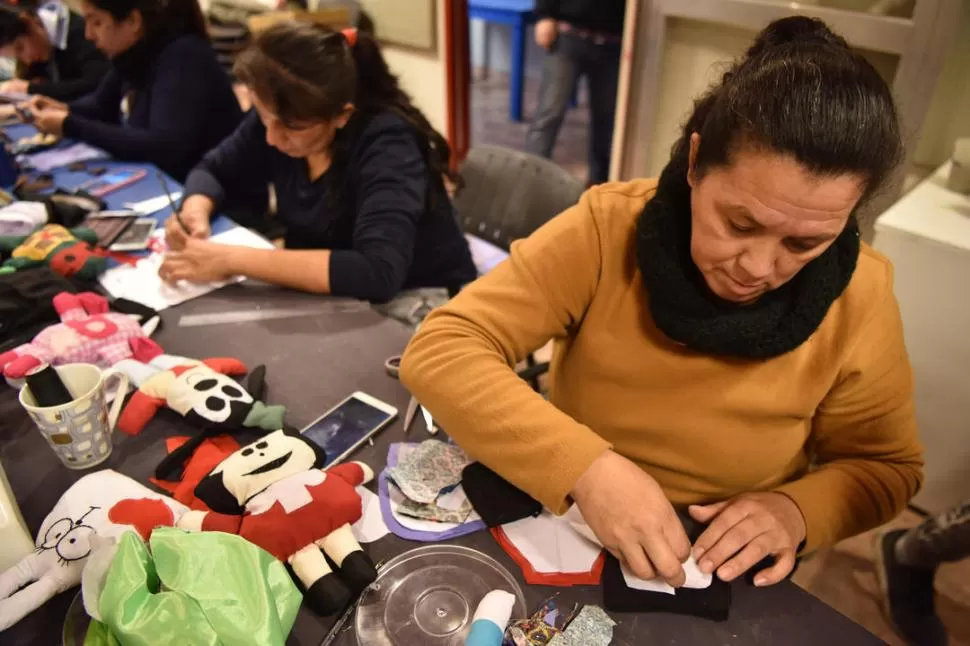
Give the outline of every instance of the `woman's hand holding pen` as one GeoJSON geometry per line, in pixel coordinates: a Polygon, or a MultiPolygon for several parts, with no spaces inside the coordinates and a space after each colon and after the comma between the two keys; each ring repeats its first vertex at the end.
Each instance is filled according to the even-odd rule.
{"type": "Polygon", "coordinates": [[[180,251],[184,249],[189,238],[204,240],[210,236],[210,216],[213,206],[210,199],[200,195],[192,195],[184,201],[177,217],[173,214],[165,223],[166,241],[169,248],[175,251],[180,251]]]}

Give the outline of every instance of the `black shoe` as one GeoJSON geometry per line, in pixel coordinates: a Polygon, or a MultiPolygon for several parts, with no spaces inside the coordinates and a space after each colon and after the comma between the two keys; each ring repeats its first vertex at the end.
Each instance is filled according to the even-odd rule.
{"type": "Polygon", "coordinates": [[[935,610],[934,594],[934,582],[935,570],[905,565],[897,561],[895,550],[896,543],[906,530],[889,531],[876,540],[876,565],[887,615],[901,635],[913,646],[947,646],[947,633],[935,610]]]}
{"type": "Polygon", "coordinates": [[[351,594],[356,597],[369,585],[377,579],[377,572],[373,562],[365,552],[358,550],[348,555],[343,561],[339,569],[339,575],[350,590],[351,594]]]}
{"type": "Polygon", "coordinates": [[[351,599],[350,593],[345,585],[335,574],[331,572],[314,582],[307,590],[304,597],[308,606],[317,613],[324,616],[330,616],[347,606],[351,599]]]}

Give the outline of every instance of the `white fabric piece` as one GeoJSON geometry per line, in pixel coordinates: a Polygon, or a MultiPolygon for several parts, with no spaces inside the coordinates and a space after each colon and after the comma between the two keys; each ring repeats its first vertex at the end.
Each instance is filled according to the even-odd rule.
{"type": "MultiPolygon", "coordinates": [[[[465,523],[449,523],[414,518],[401,513],[400,507],[406,499],[403,493],[392,483],[388,483],[388,499],[392,515],[399,524],[408,529],[416,531],[439,533],[453,529],[465,523]]],[[[482,519],[474,510],[466,519],[465,524],[482,519]]]]}
{"type": "Polygon", "coordinates": [[[575,531],[565,517],[557,517],[546,509],[538,517],[525,519],[502,525],[502,529],[508,539],[529,562],[537,573],[581,573],[590,571],[601,552],[601,547],[593,544],[575,531]]]}
{"type": "Polygon", "coordinates": [[[385,523],[381,512],[379,496],[362,485],[355,489],[361,497],[362,503],[362,516],[351,528],[354,536],[359,543],[363,544],[375,542],[389,533],[389,529],[385,523]]]}
{"type": "MultiPolygon", "coordinates": [[[[669,594],[675,594],[675,589],[660,578],[649,580],[639,578],[621,564],[621,569],[626,583],[628,587],[639,590],[661,592],[669,594]]],[[[684,588],[701,589],[711,586],[713,578],[711,574],[704,574],[699,569],[692,554],[683,565],[686,577],[684,588]]],[[[602,546],[600,542],[586,522],[578,506],[572,505],[563,516],[568,522],[571,528],[587,540],[597,545],[602,546]]]]}
{"type": "Polygon", "coordinates": [[[514,607],[516,602],[516,597],[512,594],[503,590],[493,590],[487,593],[479,604],[474,615],[473,621],[486,620],[496,624],[500,629],[504,631],[508,624],[514,607]]]}
{"type": "Polygon", "coordinates": [[[0,208],[0,236],[27,236],[35,230],[47,223],[49,215],[46,207],[43,203],[24,201],[19,201],[0,208]]]}
{"type": "MultiPolygon", "coordinates": [[[[671,595],[675,594],[675,588],[666,583],[663,579],[659,578],[648,580],[640,578],[628,570],[621,564],[621,568],[626,584],[629,588],[646,591],[662,592],[671,595]]],[[[712,574],[706,574],[700,571],[692,554],[683,565],[686,577],[684,588],[703,589],[709,587],[713,580],[712,574]]]]}
{"type": "Polygon", "coordinates": [[[115,539],[101,537],[94,535],[91,540],[92,551],[82,572],[81,583],[82,600],[87,614],[95,620],[102,620],[99,605],[100,598],[110,567],[118,548],[118,543],[115,539]]]}
{"type": "Polygon", "coordinates": [[[468,499],[463,489],[462,485],[458,485],[456,488],[444,494],[439,495],[435,502],[437,506],[448,511],[457,511],[465,504],[468,499]]]}

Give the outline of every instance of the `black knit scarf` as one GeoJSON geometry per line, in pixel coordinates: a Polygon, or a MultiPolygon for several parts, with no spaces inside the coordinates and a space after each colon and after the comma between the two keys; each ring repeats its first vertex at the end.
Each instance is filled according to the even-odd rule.
{"type": "Polygon", "coordinates": [[[691,222],[690,188],[687,182],[687,155],[674,157],[661,174],[655,197],[649,201],[637,223],[637,258],[646,286],[651,314],[658,328],[671,339],[699,352],[750,359],[760,359],[779,356],[797,348],[815,332],[832,304],[845,289],[855,269],[860,247],[858,230],[854,216],[836,240],[825,252],[805,266],[787,283],[750,304],[739,305],[721,299],[711,292],[692,260],[690,252],[691,222]]]}

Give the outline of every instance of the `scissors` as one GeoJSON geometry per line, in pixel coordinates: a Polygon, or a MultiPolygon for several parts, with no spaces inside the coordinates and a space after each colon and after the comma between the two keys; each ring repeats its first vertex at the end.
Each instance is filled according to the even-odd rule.
{"type": "MultiPolygon", "coordinates": [[[[420,410],[428,433],[432,435],[436,434],[438,430],[429,411],[425,407],[421,406],[416,398],[412,395],[410,398],[403,422],[405,434],[407,434],[419,409],[420,410]]],[[[387,359],[384,363],[387,374],[395,379],[400,380],[400,370],[401,356],[397,355],[387,359]]]]}

